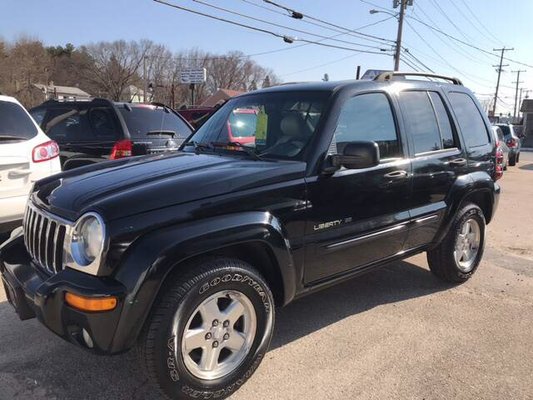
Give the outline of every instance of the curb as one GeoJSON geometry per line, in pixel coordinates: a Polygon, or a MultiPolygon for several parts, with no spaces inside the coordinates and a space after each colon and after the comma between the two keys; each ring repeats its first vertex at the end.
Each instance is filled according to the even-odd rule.
{"type": "Polygon", "coordinates": [[[529,152],[533,152],[533,148],[523,148],[522,146],[521,151],[529,152]]]}

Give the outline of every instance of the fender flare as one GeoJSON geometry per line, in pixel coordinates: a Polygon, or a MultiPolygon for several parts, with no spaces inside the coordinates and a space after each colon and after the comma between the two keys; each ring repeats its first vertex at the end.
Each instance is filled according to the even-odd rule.
{"type": "Polygon", "coordinates": [[[454,218],[467,198],[478,195],[488,195],[490,198],[490,213],[485,216],[488,223],[492,218],[498,205],[499,195],[501,190],[499,185],[485,172],[478,171],[459,177],[454,183],[449,193],[447,201],[447,211],[444,216],[443,222],[437,234],[434,239],[435,246],[442,241],[448,232],[453,222],[454,218]]]}
{"type": "Polygon", "coordinates": [[[268,212],[260,211],[225,215],[171,226],[146,234],[134,242],[117,268],[115,279],[122,283],[127,289],[125,304],[113,341],[113,351],[122,351],[132,346],[137,338],[167,277],[189,259],[214,250],[245,243],[259,242],[269,247],[282,280],[284,305],[295,296],[296,276],[290,245],[283,227],[277,218],[268,212]]]}

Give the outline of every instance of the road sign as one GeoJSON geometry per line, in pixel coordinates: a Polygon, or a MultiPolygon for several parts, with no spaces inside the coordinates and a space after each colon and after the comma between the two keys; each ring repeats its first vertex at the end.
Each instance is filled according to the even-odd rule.
{"type": "Polygon", "coordinates": [[[181,83],[188,84],[198,84],[202,83],[206,81],[206,68],[191,68],[189,69],[185,69],[181,71],[180,75],[181,83]]]}

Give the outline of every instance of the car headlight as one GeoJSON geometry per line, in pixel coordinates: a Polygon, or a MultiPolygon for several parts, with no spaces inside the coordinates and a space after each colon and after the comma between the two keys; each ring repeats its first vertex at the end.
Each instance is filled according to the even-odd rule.
{"type": "Polygon", "coordinates": [[[80,266],[85,267],[92,265],[99,267],[101,257],[105,247],[106,237],[105,225],[102,218],[97,214],[92,212],[83,215],[76,223],[73,228],[70,246],[70,253],[73,261],[80,266]]]}

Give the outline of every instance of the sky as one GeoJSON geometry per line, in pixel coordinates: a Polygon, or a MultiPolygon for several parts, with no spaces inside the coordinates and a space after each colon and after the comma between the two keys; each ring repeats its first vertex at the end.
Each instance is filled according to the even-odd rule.
{"type": "MultiPolygon", "coordinates": [[[[273,1],[305,14],[303,20],[291,19],[286,12],[261,0],[200,0],[205,3],[229,9],[260,20],[253,20],[223,12],[191,0],[167,0],[174,4],[270,31],[274,33],[350,49],[333,48],[299,41],[289,44],[274,35],[255,31],[196,15],[148,0],[0,0],[0,38],[11,41],[24,36],[38,39],[49,45],[72,43],[77,46],[99,41],[150,39],[175,51],[197,48],[216,53],[237,50],[249,55],[262,66],[271,68],[285,82],[321,80],[326,72],[331,80],[354,79],[358,64],[363,71],[370,69],[393,69],[392,46],[397,34],[397,19],[386,13],[394,14],[399,10],[391,8],[393,0],[277,0],[273,1]],[[369,41],[349,33],[346,29],[356,29],[376,23],[359,31],[390,41],[369,41]],[[321,24],[307,17],[316,18],[336,26],[321,24]],[[378,52],[374,54],[358,52],[353,49],[378,52]],[[377,9],[380,13],[370,14],[370,9],[377,9]],[[338,35],[329,41],[323,38],[338,35]],[[272,26],[269,22],[284,26],[272,26]]],[[[484,105],[494,94],[497,76],[495,65],[499,62],[495,48],[509,47],[515,50],[504,53],[506,57],[530,66],[504,61],[508,66],[503,68],[497,113],[513,113],[516,74],[511,71],[523,70],[520,87],[533,90],[533,46],[530,26],[533,21],[533,0],[416,0],[407,8],[402,45],[417,59],[402,55],[407,61],[401,64],[401,70],[412,71],[415,63],[421,71],[431,69],[437,73],[456,76],[475,93],[484,105]],[[415,18],[465,43],[460,43],[429,28],[415,18]],[[467,44],[494,54],[483,53],[467,44]]]]}

